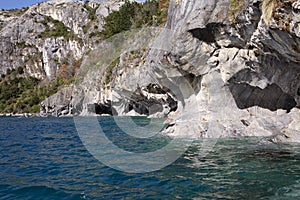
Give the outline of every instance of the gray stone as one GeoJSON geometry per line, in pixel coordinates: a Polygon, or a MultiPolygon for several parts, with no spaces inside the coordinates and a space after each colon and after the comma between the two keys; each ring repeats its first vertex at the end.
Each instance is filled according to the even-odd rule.
{"type": "Polygon", "coordinates": [[[81,59],[84,54],[97,46],[96,42],[99,38],[90,36],[94,33],[103,30],[104,18],[111,12],[118,9],[124,2],[116,0],[105,2],[98,1],[86,3],[81,1],[48,1],[34,5],[26,9],[14,11],[0,11],[0,57],[1,63],[0,70],[0,74],[6,74],[7,69],[15,69],[19,67],[24,67],[25,75],[47,80],[53,80],[56,76],[62,64],[71,64],[81,59]],[[51,35],[50,32],[63,26],[68,29],[68,36],[51,35]],[[85,8],[88,6],[96,10],[96,19],[89,19],[89,11],[85,8]]]}
{"type": "Polygon", "coordinates": [[[41,104],[41,108],[40,115],[43,116],[51,115],[54,116],[60,116],[71,115],[72,113],[72,108],[70,107],[70,103],[72,98],[73,86],[70,86],[59,90],[59,92],[43,101],[41,104]]]}
{"type": "MultiPolygon", "coordinates": [[[[237,13],[233,23],[228,16],[230,0],[210,1],[188,0],[170,1],[168,22],[164,31],[148,29],[128,33],[126,37],[120,36],[114,40],[101,43],[84,62],[77,77],[78,81],[70,97],[69,89],[63,90],[42,103],[43,112],[58,115],[71,113],[77,115],[113,114],[122,116],[135,115],[145,115],[151,117],[167,117],[168,126],[163,132],[173,137],[214,138],[222,137],[263,136],[269,137],[271,141],[300,141],[299,113],[300,101],[300,47],[300,17],[298,0],[291,4],[283,2],[283,8],[275,8],[271,19],[267,19],[265,11],[261,9],[261,0],[250,0],[237,13]],[[147,51],[148,44],[152,48],[147,51]]],[[[69,51],[74,59],[81,56],[85,50],[93,45],[93,39],[87,39],[82,27],[89,23],[86,11],[80,2],[60,4],[51,2],[35,6],[17,20],[26,19],[26,15],[36,13],[35,20],[43,20],[46,15],[61,21],[83,40],[83,44],[73,40],[63,40],[63,38],[49,38],[45,40],[26,40],[26,44],[34,45],[22,49],[28,53],[36,51],[43,52],[42,62],[34,62],[36,67],[26,73],[34,73],[38,76],[52,77],[59,67],[53,62],[56,57],[60,63],[69,51]]],[[[2,52],[7,52],[0,58],[5,62],[1,70],[8,68],[12,56],[16,58],[12,66],[16,66],[23,62],[18,52],[14,47],[17,41],[22,41],[23,37],[15,26],[10,26],[8,22],[4,22],[5,26],[1,31],[2,52]]],[[[98,8],[99,28],[108,12],[101,4],[98,8]]],[[[43,32],[46,26],[26,20],[34,27],[36,32],[43,32]]],[[[117,9],[121,2],[110,2],[111,9],[117,9]]],[[[98,4],[90,3],[94,9],[98,4]]],[[[89,29],[86,33],[92,33],[94,29],[89,29]]],[[[9,18],[9,22],[15,19],[9,18]]]]}

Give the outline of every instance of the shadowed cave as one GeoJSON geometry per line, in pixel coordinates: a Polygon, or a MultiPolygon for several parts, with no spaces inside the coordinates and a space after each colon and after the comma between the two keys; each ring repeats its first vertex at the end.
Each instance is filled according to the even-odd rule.
{"type": "MultiPolygon", "coordinates": [[[[167,99],[163,99],[152,97],[150,98],[144,95],[141,88],[136,89],[135,91],[131,93],[129,98],[124,92],[124,99],[119,102],[114,102],[115,106],[118,104],[124,104],[125,107],[123,112],[127,113],[133,110],[140,115],[144,115],[148,116],[157,113],[162,112],[165,106],[169,107],[171,112],[177,110],[177,100],[172,98],[172,96],[168,93],[170,92],[168,89],[160,87],[159,85],[154,84],[150,84],[142,90],[149,94],[156,95],[163,94],[167,95],[167,99]]],[[[94,113],[100,115],[104,114],[113,115],[118,115],[116,110],[114,108],[111,101],[109,101],[105,104],[89,104],[87,107],[89,113],[94,113]]]]}
{"type": "Polygon", "coordinates": [[[288,94],[283,92],[279,86],[275,84],[268,85],[266,88],[262,89],[258,87],[255,87],[245,83],[230,83],[229,88],[234,98],[237,105],[239,109],[245,109],[250,107],[257,106],[268,109],[272,111],[277,111],[275,110],[282,109],[288,112],[297,105],[296,101],[292,96],[288,94]]]}
{"type": "Polygon", "coordinates": [[[209,44],[211,43],[215,43],[217,39],[215,38],[221,33],[219,33],[221,28],[225,26],[221,23],[208,23],[205,28],[196,28],[188,31],[193,35],[193,37],[205,42],[209,44]]]}

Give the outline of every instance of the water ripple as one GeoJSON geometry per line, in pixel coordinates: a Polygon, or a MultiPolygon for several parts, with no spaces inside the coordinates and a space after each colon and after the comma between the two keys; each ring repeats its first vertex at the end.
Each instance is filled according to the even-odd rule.
{"type": "MultiPolygon", "coordinates": [[[[202,156],[201,141],[195,141],[186,153],[170,166],[155,172],[144,174],[131,174],[120,172],[105,166],[95,159],[83,146],[77,134],[72,118],[0,118],[0,199],[108,199],[244,199],[300,199],[300,146],[295,144],[287,144],[279,146],[270,144],[260,145],[258,138],[219,140],[208,156],[202,156]]],[[[158,138],[162,143],[154,140],[148,141],[130,141],[131,139],[122,140],[123,136],[114,125],[111,118],[105,118],[104,123],[106,130],[110,130],[109,136],[119,146],[133,149],[142,144],[136,151],[148,151],[156,148],[168,141],[168,137],[164,139],[158,138]]]]}

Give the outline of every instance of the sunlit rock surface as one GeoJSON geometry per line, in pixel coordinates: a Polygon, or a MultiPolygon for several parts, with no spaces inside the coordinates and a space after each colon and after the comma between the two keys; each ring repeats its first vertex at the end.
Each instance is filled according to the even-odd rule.
{"type": "Polygon", "coordinates": [[[250,1],[239,12],[233,24],[227,16],[230,1],[181,1],[178,5],[174,3],[171,7],[169,26],[179,31],[175,38],[177,45],[169,58],[172,60],[176,59],[177,67],[192,74],[200,76],[202,80],[198,83],[201,87],[200,91],[185,100],[186,104],[183,110],[172,117],[172,125],[164,132],[174,136],[183,136],[187,132],[194,132],[194,137],[265,136],[278,135],[272,141],[284,140],[293,141],[299,141],[300,130],[299,125],[300,106],[299,96],[300,74],[298,45],[299,41],[297,25],[299,21],[299,12],[288,2],[283,3],[282,8],[274,8],[274,15],[270,23],[265,21],[262,15],[261,1],[250,1]],[[278,13],[280,9],[284,9],[282,19],[289,19],[283,25],[279,20],[278,13]]]}
{"type": "Polygon", "coordinates": [[[0,57],[1,63],[0,70],[0,74],[6,74],[8,70],[15,69],[19,67],[23,67],[26,76],[35,77],[41,79],[54,80],[62,65],[68,64],[72,64],[82,58],[85,53],[91,49],[95,48],[99,39],[95,33],[103,30],[104,18],[111,12],[118,9],[124,2],[116,0],[110,1],[97,1],[93,2],[73,1],[49,1],[37,4],[30,7],[19,10],[0,10],[0,57]]]}
{"type": "MultiPolygon", "coordinates": [[[[299,60],[300,56],[299,43],[300,30],[299,26],[300,18],[299,5],[297,1],[287,1],[283,2],[273,9],[270,16],[263,8],[261,0],[250,0],[236,12],[232,13],[233,8],[230,0],[209,1],[189,0],[177,0],[170,2],[168,22],[164,31],[147,31],[148,37],[136,37],[128,43],[133,49],[128,48],[121,52],[94,52],[84,63],[81,70],[82,77],[78,77],[79,82],[74,88],[69,113],[77,115],[106,114],[121,115],[144,115],[152,117],[167,117],[167,127],[163,132],[171,136],[178,137],[209,138],[249,136],[267,136],[271,142],[288,141],[299,142],[300,129],[299,125],[300,105],[300,73],[299,60]],[[110,62],[103,67],[97,55],[104,55],[110,62]],[[138,44],[145,40],[153,49],[146,49],[138,44]],[[84,72],[85,66],[95,65],[95,71],[84,72]]],[[[109,43],[104,43],[99,49],[108,49],[114,47],[109,43]]]]}

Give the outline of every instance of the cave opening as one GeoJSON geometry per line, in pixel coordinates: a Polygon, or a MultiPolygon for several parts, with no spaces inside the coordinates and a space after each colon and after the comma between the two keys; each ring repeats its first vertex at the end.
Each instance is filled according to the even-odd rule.
{"type": "MultiPolygon", "coordinates": [[[[162,113],[163,117],[164,117],[171,112],[176,111],[178,107],[178,101],[174,97],[174,96],[170,90],[157,84],[149,84],[148,86],[141,88],[140,87],[133,92],[132,92],[130,97],[124,97],[121,102],[115,102],[115,106],[124,105],[122,112],[127,113],[134,111],[132,114],[136,113],[140,115],[151,116],[149,115],[154,115],[158,113],[162,113]]],[[[94,113],[98,115],[105,115],[103,114],[112,115],[119,115],[114,106],[110,100],[105,103],[96,103],[87,105],[87,111],[90,113],[94,113]]]]}
{"type": "Polygon", "coordinates": [[[149,116],[158,113],[164,112],[165,109],[169,109],[168,113],[167,114],[173,111],[176,111],[178,107],[178,103],[176,99],[175,100],[172,93],[168,88],[152,83],[143,88],[139,88],[134,92],[133,92],[130,98],[129,102],[127,106],[126,111],[130,112],[132,110],[141,115],[144,115],[149,116]]]}
{"type": "Polygon", "coordinates": [[[208,23],[205,28],[196,28],[188,31],[194,36],[192,37],[194,37],[209,44],[211,43],[215,43],[216,41],[216,35],[219,34],[220,31],[219,30],[223,25],[220,23],[208,23]]]}
{"type": "Polygon", "coordinates": [[[290,112],[297,104],[294,97],[284,92],[278,85],[274,84],[268,85],[266,88],[262,89],[258,87],[252,86],[246,83],[236,83],[232,82],[229,84],[229,88],[232,94],[238,108],[243,109],[249,108],[254,106],[258,106],[273,111],[280,109],[287,110],[285,111],[290,112]]]}
{"type": "Polygon", "coordinates": [[[89,104],[87,105],[87,109],[89,113],[94,113],[98,115],[103,115],[105,114],[110,115],[114,115],[112,114],[116,112],[115,111],[113,107],[112,106],[111,101],[109,101],[104,104],[99,103],[89,104]]]}

